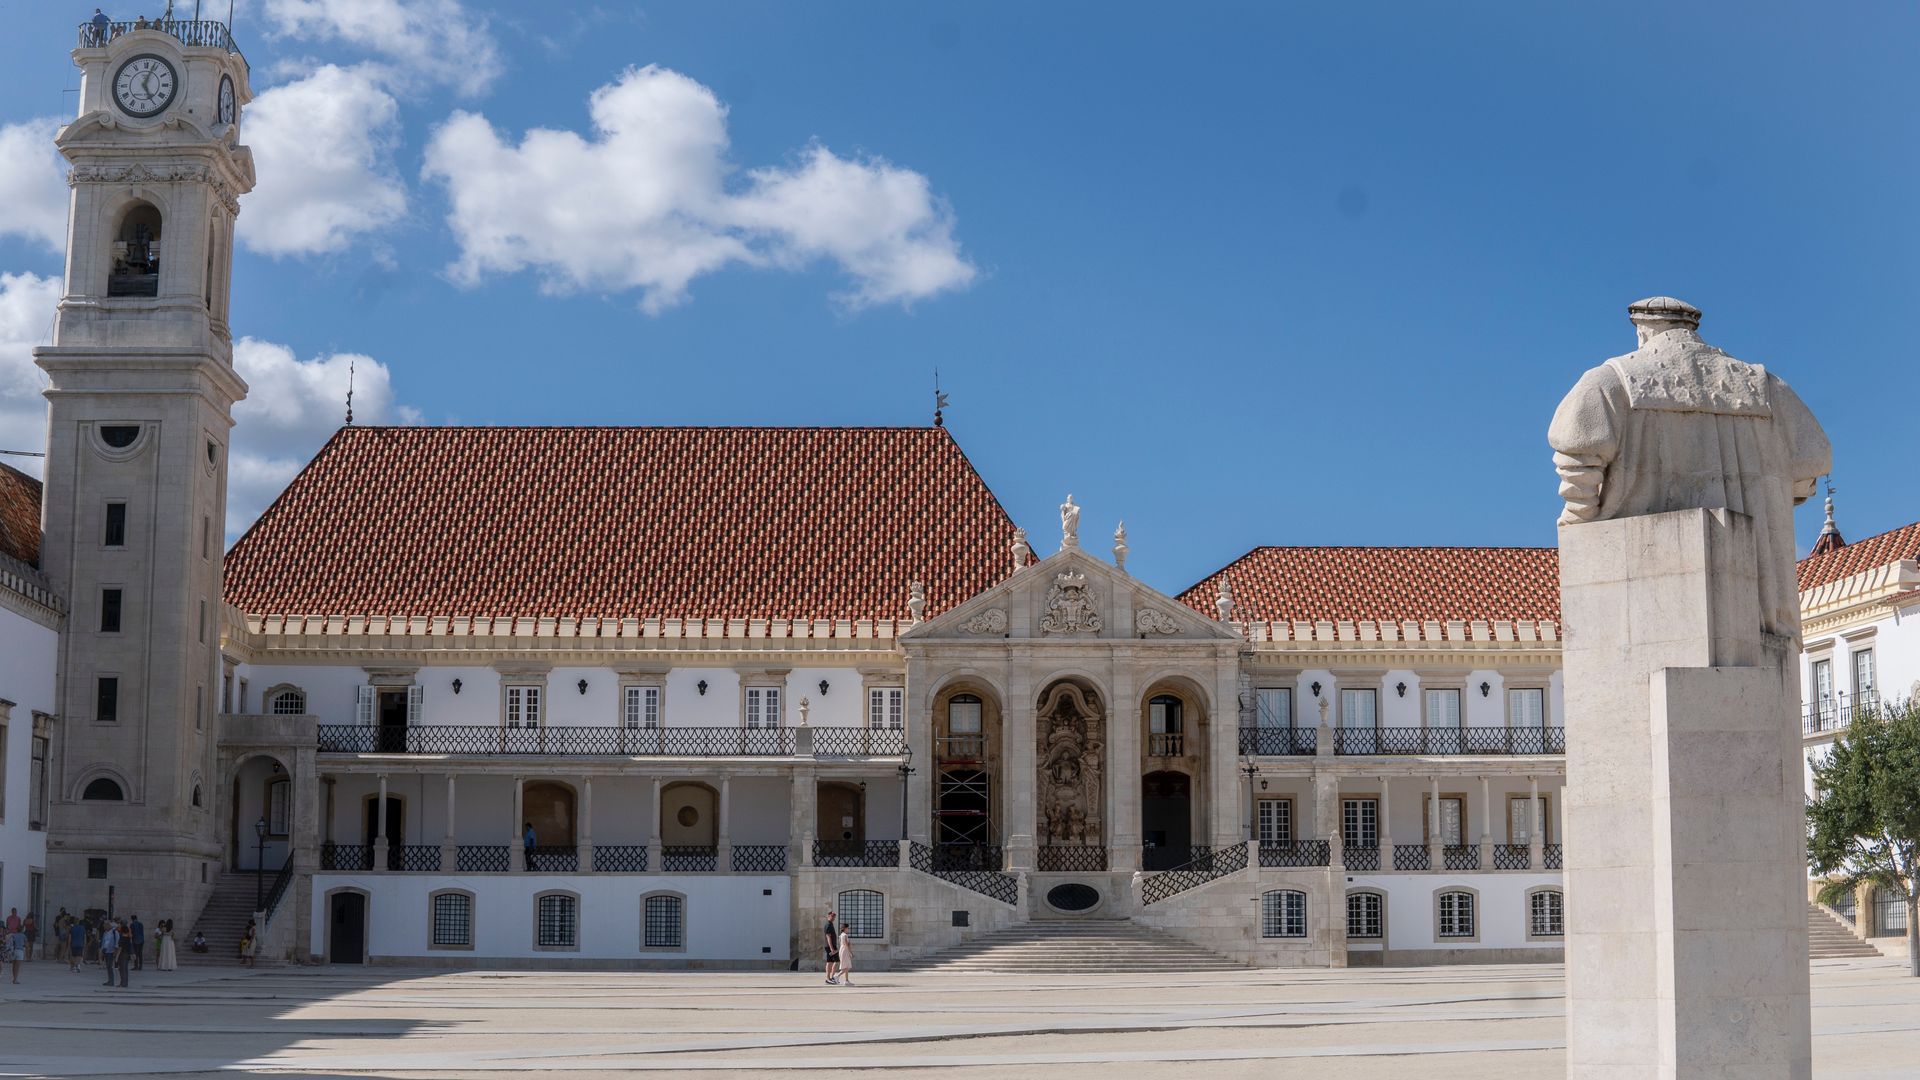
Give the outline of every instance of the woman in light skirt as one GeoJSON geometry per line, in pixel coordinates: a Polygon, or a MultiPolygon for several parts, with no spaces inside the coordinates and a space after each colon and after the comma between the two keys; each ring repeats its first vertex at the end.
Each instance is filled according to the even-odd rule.
{"type": "Polygon", "coordinates": [[[839,972],[842,984],[849,986],[854,985],[851,980],[851,975],[854,969],[854,952],[848,927],[844,922],[839,931],[838,946],[839,972]]]}
{"type": "Polygon", "coordinates": [[[157,969],[164,971],[177,970],[177,949],[172,921],[168,920],[162,926],[159,934],[160,940],[157,962],[157,969]]]}

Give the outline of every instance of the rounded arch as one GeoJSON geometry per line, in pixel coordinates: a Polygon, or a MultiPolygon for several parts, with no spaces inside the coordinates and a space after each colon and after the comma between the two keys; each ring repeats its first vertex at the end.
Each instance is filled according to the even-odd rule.
{"type": "Polygon", "coordinates": [[[928,811],[933,816],[931,834],[935,845],[991,845],[997,841],[1004,816],[1005,698],[994,680],[976,672],[955,672],[942,681],[929,701],[934,759],[933,794],[928,811]]]}
{"type": "Polygon", "coordinates": [[[132,198],[106,216],[107,270],[106,295],[110,297],[153,297],[158,295],[165,242],[165,215],[160,206],[144,198],[132,198]]]}
{"type": "Polygon", "coordinates": [[[1260,937],[1264,939],[1300,939],[1308,936],[1307,895],[1303,890],[1282,888],[1264,891],[1260,898],[1260,937]]]}
{"type": "Polygon", "coordinates": [[[262,712],[269,715],[306,715],[308,708],[308,695],[303,688],[293,684],[283,682],[270,687],[261,696],[262,712]]]}
{"type": "Polygon", "coordinates": [[[663,786],[658,809],[659,831],[663,847],[694,847],[711,849],[717,847],[717,825],[719,793],[711,784],[696,780],[679,780],[663,786]]]}
{"type": "Polygon", "coordinates": [[[1044,705],[1049,694],[1063,684],[1076,686],[1082,694],[1102,706],[1111,704],[1112,698],[1104,681],[1091,671],[1081,668],[1060,668],[1035,681],[1040,688],[1035,699],[1037,705],[1044,705]]]}
{"type": "Polygon", "coordinates": [[[1146,688],[1141,695],[1143,699],[1157,693],[1172,692],[1210,716],[1215,710],[1214,696],[1211,690],[1188,671],[1177,667],[1165,667],[1149,671],[1144,678],[1136,681],[1135,685],[1146,688]]]}
{"type": "Polygon", "coordinates": [[[536,846],[572,848],[576,845],[578,793],[571,783],[557,779],[541,778],[527,780],[522,787],[522,830],[530,823],[535,831],[536,846]]]}
{"type": "Polygon", "coordinates": [[[125,775],[113,767],[102,764],[96,764],[83,770],[69,790],[68,801],[132,801],[134,789],[125,775]],[[120,794],[117,798],[89,798],[86,794],[96,782],[102,780],[109,781],[120,794]]]}
{"type": "Polygon", "coordinates": [[[290,768],[278,755],[267,751],[240,752],[226,770],[231,782],[223,815],[228,825],[228,865],[233,869],[277,868],[285,862],[294,811],[290,768]],[[266,822],[264,835],[257,825],[266,822]]]}
{"type": "Polygon", "coordinates": [[[933,701],[961,683],[975,684],[976,688],[974,692],[988,694],[1003,702],[1006,697],[1006,690],[993,675],[970,667],[960,667],[944,673],[930,687],[926,700],[933,701]]]}
{"type": "Polygon", "coordinates": [[[688,937],[688,919],[689,905],[685,894],[671,889],[656,889],[644,893],[639,897],[640,943],[642,951],[685,951],[688,937]]]}
{"type": "Polygon", "coordinates": [[[533,916],[534,920],[532,944],[535,951],[578,951],[580,947],[580,930],[583,914],[583,905],[579,892],[565,889],[542,889],[533,897],[533,916]]]}

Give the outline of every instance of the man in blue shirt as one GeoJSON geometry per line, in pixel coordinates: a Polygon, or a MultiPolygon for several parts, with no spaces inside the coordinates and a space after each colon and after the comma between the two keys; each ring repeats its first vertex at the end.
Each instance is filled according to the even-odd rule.
{"type": "Polygon", "coordinates": [[[118,928],[109,920],[101,937],[100,948],[102,964],[106,972],[105,986],[113,987],[115,979],[114,966],[119,950],[121,938],[118,928]]]}
{"type": "Polygon", "coordinates": [[[98,6],[89,24],[92,29],[92,39],[90,43],[95,47],[105,46],[109,40],[111,21],[98,6]]]}
{"type": "Polygon", "coordinates": [[[71,919],[67,928],[68,944],[68,956],[71,972],[77,973],[80,969],[80,964],[85,952],[87,929],[85,921],[76,917],[71,919]]]}

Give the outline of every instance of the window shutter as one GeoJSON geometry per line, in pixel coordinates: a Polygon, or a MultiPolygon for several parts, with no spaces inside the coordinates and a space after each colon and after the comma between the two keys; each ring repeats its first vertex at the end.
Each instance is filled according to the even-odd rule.
{"type": "Polygon", "coordinates": [[[375,688],[369,685],[356,686],[357,697],[356,704],[356,720],[359,725],[368,727],[372,726],[374,718],[375,694],[375,688]]]}
{"type": "Polygon", "coordinates": [[[408,688],[407,705],[407,722],[409,726],[416,726],[420,724],[424,690],[422,686],[415,685],[408,688]]]}
{"type": "Polygon", "coordinates": [[[869,690],[869,708],[868,727],[877,729],[882,726],[884,713],[883,709],[884,691],[877,689],[869,690]]]}

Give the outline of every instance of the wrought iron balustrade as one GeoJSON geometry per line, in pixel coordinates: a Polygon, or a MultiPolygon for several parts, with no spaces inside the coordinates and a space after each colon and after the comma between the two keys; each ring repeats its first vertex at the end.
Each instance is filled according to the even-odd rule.
{"type": "Polygon", "coordinates": [[[373,868],[373,846],[366,844],[322,844],[320,854],[320,869],[324,871],[367,871],[373,868]]]}
{"type": "Polygon", "coordinates": [[[1543,849],[1543,868],[1549,870],[1562,870],[1562,844],[1544,844],[1543,849]]]}
{"type": "Polygon", "coordinates": [[[460,873],[505,872],[510,869],[510,856],[508,845],[459,845],[456,850],[456,869],[460,873]]]}
{"type": "Polygon", "coordinates": [[[102,48],[120,36],[135,30],[150,30],[169,35],[187,46],[219,48],[236,55],[240,53],[226,24],[211,20],[146,19],[142,18],[134,21],[106,22],[97,25],[90,22],[81,23],[78,28],[77,45],[82,48],[102,48]]]}
{"type": "Polygon", "coordinates": [[[441,870],[441,848],[436,845],[397,845],[389,849],[388,866],[390,870],[421,872],[437,872],[441,870]]]}
{"type": "Polygon", "coordinates": [[[1184,734],[1176,732],[1149,733],[1148,756],[1167,757],[1183,756],[1184,751],[1184,734]]]}
{"type": "Polygon", "coordinates": [[[1154,874],[1142,884],[1142,899],[1144,904],[1152,904],[1246,868],[1246,846],[1242,844],[1213,848],[1194,848],[1195,852],[1204,852],[1183,866],[1154,874]]]}
{"type": "Polygon", "coordinates": [[[1501,844],[1494,846],[1492,856],[1493,870],[1530,870],[1530,850],[1527,845],[1501,844]]]}
{"type": "Polygon", "coordinates": [[[986,740],[983,734],[965,734],[945,737],[938,740],[938,753],[941,760],[952,761],[977,762],[986,759],[986,740]]]}
{"type": "Polygon", "coordinates": [[[261,909],[266,919],[270,920],[289,887],[293,876],[293,860],[290,854],[267,891],[261,909]]]}
{"type": "Polygon", "coordinates": [[[578,872],[578,848],[571,845],[542,845],[525,849],[526,869],[530,871],[553,872],[578,872]]]}
{"type": "Polygon", "coordinates": [[[870,840],[863,842],[816,840],[813,846],[813,865],[823,867],[893,867],[898,865],[898,841],[870,840]]]}
{"type": "Polygon", "coordinates": [[[1335,753],[1339,755],[1397,755],[1430,756],[1561,754],[1565,752],[1565,729],[1561,727],[1480,727],[1446,728],[1391,727],[1387,728],[1333,728],[1335,753]]]}
{"type": "Polygon", "coordinates": [[[1457,871],[1478,870],[1480,864],[1478,844],[1470,845],[1446,845],[1443,849],[1443,867],[1449,871],[1457,871]]]}
{"type": "Polygon", "coordinates": [[[593,849],[593,869],[597,872],[645,872],[648,867],[648,848],[643,845],[595,845],[593,849]]]}
{"type": "Polygon", "coordinates": [[[786,845],[777,845],[734,845],[731,855],[731,867],[734,872],[785,872],[788,852],[786,845]]]}
{"type": "Polygon", "coordinates": [[[1060,846],[1044,846],[1037,849],[1037,869],[1041,871],[1058,872],[1100,872],[1108,869],[1108,852],[1106,847],[1101,845],[1064,845],[1060,846]]]}
{"type": "Polygon", "coordinates": [[[1343,844],[1342,851],[1343,867],[1348,870],[1359,871],[1378,871],[1380,867],[1380,850],[1377,844],[1360,844],[1350,842],[1343,844]]]}
{"type": "Polygon", "coordinates": [[[1327,867],[1331,863],[1331,846],[1329,840],[1308,840],[1286,845],[1261,845],[1259,851],[1260,867],[1265,868],[1327,867]]]}
{"type": "Polygon", "coordinates": [[[1317,748],[1317,729],[1305,727],[1292,728],[1278,727],[1243,727],[1239,729],[1240,754],[1255,756],[1284,756],[1313,755],[1317,748]]]}
{"type": "MultiPolygon", "coordinates": [[[[573,726],[507,727],[496,725],[435,725],[389,726],[322,724],[316,728],[320,752],[374,754],[607,756],[676,757],[793,756],[794,728],[573,726]]],[[[876,744],[904,744],[902,731],[886,731],[891,738],[875,740],[876,744]]]]}
{"type": "Polygon", "coordinates": [[[1395,844],[1393,848],[1393,868],[1397,871],[1425,871],[1431,868],[1430,853],[1426,845],[1395,844]]]}
{"type": "Polygon", "coordinates": [[[917,842],[910,842],[909,864],[912,869],[933,875],[958,886],[1010,905],[1015,904],[1018,898],[1018,883],[1014,875],[999,871],[997,862],[993,869],[975,869],[957,865],[975,859],[984,862],[990,854],[996,856],[1000,853],[998,846],[982,845],[951,846],[970,850],[977,853],[971,856],[941,855],[946,849],[931,848],[917,842]]]}
{"type": "Polygon", "coordinates": [[[1881,705],[1876,694],[1868,693],[1856,696],[1849,702],[1845,697],[1806,703],[1803,716],[1803,733],[1815,734],[1847,728],[1856,718],[1876,712],[1881,705]]]}
{"type": "Polygon", "coordinates": [[[948,871],[979,870],[999,872],[1005,870],[1005,851],[1000,845],[952,843],[940,845],[931,849],[931,864],[933,872],[948,871]]]}
{"type": "Polygon", "coordinates": [[[815,757],[834,757],[838,758],[899,756],[905,753],[905,730],[896,728],[816,727],[811,729],[813,734],[813,753],[815,757]]]}
{"type": "Polygon", "coordinates": [[[717,849],[713,847],[697,846],[670,846],[662,848],[662,872],[715,872],[718,867],[717,849]]]}

